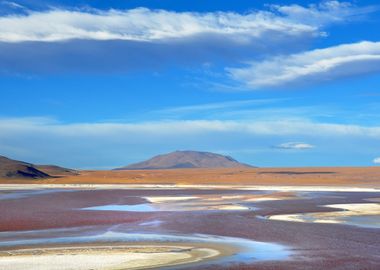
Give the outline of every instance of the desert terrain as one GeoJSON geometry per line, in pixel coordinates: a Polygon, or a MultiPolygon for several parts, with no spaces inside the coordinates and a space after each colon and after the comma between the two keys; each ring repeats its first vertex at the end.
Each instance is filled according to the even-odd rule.
{"type": "Polygon", "coordinates": [[[58,175],[58,177],[48,178],[29,179],[17,178],[0,178],[0,183],[5,184],[110,184],[151,184],[192,185],[270,185],[279,186],[283,185],[298,186],[326,186],[367,187],[376,188],[380,187],[380,167],[311,167],[309,168],[237,168],[197,169],[177,169],[155,170],[118,170],[96,171],[81,171],[79,175],[58,175]]]}

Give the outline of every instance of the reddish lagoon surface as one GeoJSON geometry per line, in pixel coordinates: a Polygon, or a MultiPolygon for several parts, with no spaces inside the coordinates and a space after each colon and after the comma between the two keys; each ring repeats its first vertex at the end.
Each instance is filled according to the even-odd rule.
{"type": "Polygon", "coordinates": [[[58,269],[135,269],[172,267],[176,268],[199,269],[380,269],[380,237],[378,205],[379,192],[350,191],[304,191],[284,189],[272,190],[192,188],[120,189],[29,189],[25,188],[16,190],[4,189],[0,192],[0,269],[7,269],[58,269]]]}

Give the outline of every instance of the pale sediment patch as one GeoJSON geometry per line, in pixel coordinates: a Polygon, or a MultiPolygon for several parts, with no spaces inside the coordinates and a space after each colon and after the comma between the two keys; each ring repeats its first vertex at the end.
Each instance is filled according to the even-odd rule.
{"type": "MultiPolygon", "coordinates": [[[[122,232],[109,230],[105,232],[92,233],[83,235],[68,230],[66,236],[52,237],[51,230],[43,230],[38,232],[32,231],[26,232],[21,235],[17,232],[10,234],[11,240],[7,235],[5,241],[0,241],[0,270],[2,265],[1,262],[1,254],[6,258],[12,255],[30,255],[32,252],[22,250],[33,250],[33,254],[38,255],[46,255],[49,248],[55,255],[54,247],[63,250],[69,249],[74,250],[80,250],[79,254],[88,254],[82,250],[97,250],[117,251],[121,248],[132,253],[172,253],[189,254],[193,257],[179,258],[182,263],[198,263],[195,265],[209,263],[222,263],[245,262],[272,260],[279,260],[288,259],[290,252],[287,247],[274,243],[259,242],[248,239],[215,235],[195,234],[186,235],[172,234],[162,234],[140,233],[122,232]]],[[[28,258],[33,261],[33,256],[28,258]]]]}
{"type": "Polygon", "coordinates": [[[238,211],[251,210],[254,208],[244,205],[244,203],[279,200],[298,199],[299,197],[295,192],[283,192],[270,192],[270,194],[241,194],[223,195],[217,194],[205,195],[201,194],[196,196],[148,196],[142,197],[150,203],[131,205],[105,205],[82,208],[82,210],[118,211],[144,212],[167,211],[238,211]]]}
{"type": "Polygon", "coordinates": [[[219,256],[220,252],[215,249],[190,246],[130,246],[126,247],[118,246],[99,246],[51,248],[30,249],[18,250],[0,254],[0,269],[5,270],[24,270],[26,265],[29,270],[86,270],[90,269],[103,270],[136,269],[143,269],[155,267],[161,267],[192,263],[208,259],[219,256]]]}
{"type": "Polygon", "coordinates": [[[337,208],[347,210],[349,211],[339,212],[342,215],[373,215],[380,214],[380,204],[374,203],[360,203],[356,204],[336,204],[326,205],[326,207],[337,208]]]}
{"type": "Polygon", "coordinates": [[[241,199],[245,197],[242,195],[224,195],[219,197],[223,200],[239,199],[241,199]]]}
{"type": "Polygon", "coordinates": [[[244,203],[278,200],[293,199],[298,199],[296,193],[282,192],[274,192],[269,195],[267,194],[245,194],[221,195],[217,194],[192,196],[188,197],[182,196],[154,196],[144,197],[144,199],[148,200],[157,211],[201,211],[216,210],[235,211],[252,210],[252,207],[245,206],[244,203]]]}
{"type": "Polygon", "coordinates": [[[309,213],[276,215],[270,216],[267,218],[274,220],[297,222],[318,223],[332,223],[352,225],[363,227],[380,228],[380,204],[374,203],[359,203],[357,204],[337,204],[325,205],[325,207],[336,208],[341,209],[344,211],[323,212],[309,213]]]}
{"type": "Polygon", "coordinates": [[[181,201],[185,201],[189,200],[198,199],[198,197],[190,196],[150,196],[148,197],[143,197],[147,200],[152,203],[159,203],[181,201]]]}
{"type": "Polygon", "coordinates": [[[246,206],[235,204],[237,205],[218,205],[216,208],[216,210],[249,210],[250,208],[246,206]]]}
{"type": "Polygon", "coordinates": [[[149,197],[143,197],[151,202],[154,207],[160,211],[198,211],[221,210],[232,211],[245,210],[249,210],[250,208],[238,203],[244,202],[245,196],[237,195],[226,196],[214,195],[201,195],[199,196],[186,197],[182,196],[171,196],[149,197]]]}

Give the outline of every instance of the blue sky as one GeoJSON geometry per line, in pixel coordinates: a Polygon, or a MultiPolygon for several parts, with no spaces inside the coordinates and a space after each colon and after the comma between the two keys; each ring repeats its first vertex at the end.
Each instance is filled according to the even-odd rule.
{"type": "Polygon", "coordinates": [[[372,166],[380,163],[380,52],[380,7],[376,1],[210,1],[161,0],[139,1],[25,1],[0,1],[0,154],[35,163],[49,163],[76,168],[90,168],[101,169],[117,167],[148,158],[153,155],[178,150],[200,150],[230,155],[243,162],[265,167],[280,166],[372,166]]]}

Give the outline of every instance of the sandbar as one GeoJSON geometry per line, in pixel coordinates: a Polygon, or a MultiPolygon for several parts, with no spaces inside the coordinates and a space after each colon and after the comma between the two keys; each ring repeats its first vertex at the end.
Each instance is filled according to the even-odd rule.
{"type": "Polygon", "coordinates": [[[120,246],[111,245],[107,246],[96,246],[37,248],[20,249],[0,252],[0,269],[5,270],[24,270],[27,264],[29,270],[67,270],[71,269],[82,270],[94,269],[99,270],[140,269],[169,266],[192,263],[218,257],[221,253],[220,251],[207,247],[186,246],[174,245],[120,246]]]}

